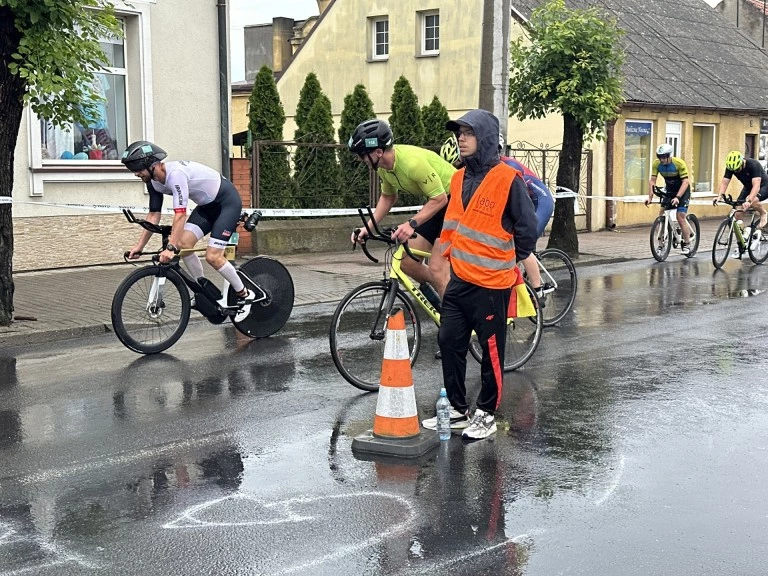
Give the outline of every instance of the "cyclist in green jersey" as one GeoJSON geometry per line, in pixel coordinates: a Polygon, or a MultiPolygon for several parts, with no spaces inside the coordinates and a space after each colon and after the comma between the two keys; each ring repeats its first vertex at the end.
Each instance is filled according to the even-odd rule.
{"type": "MultiPolygon", "coordinates": [[[[414,146],[393,144],[393,134],[388,124],[382,120],[372,119],[361,123],[353,133],[348,143],[349,150],[376,171],[382,183],[381,194],[374,211],[374,217],[377,223],[387,215],[396,201],[400,190],[424,197],[425,201],[420,211],[395,229],[392,238],[403,242],[408,240],[411,247],[431,253],[428,267],[409,258],[402,261],[402,270],[415,280],[431,284],[442,298],[449,279],[449,270],[446,259],[442,255],[439,238],[448,201],[450,181],[456,169],[434,152],[414,146]],[[414,232],[418,234],[417,238],[410,239],[414,232]]],[[[353,233],[352,242],[364,242],[368,232],[363,228],[356,238],[353,233]]]]}

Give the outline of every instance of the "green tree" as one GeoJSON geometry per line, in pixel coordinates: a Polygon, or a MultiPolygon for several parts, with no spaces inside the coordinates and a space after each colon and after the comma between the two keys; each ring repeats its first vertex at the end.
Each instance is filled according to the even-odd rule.
{"type": "Polygon", "coordinates": [[[422,115],[424,127],[424,138],[423,145],[430,147],[440,147],[446,139],[450,136],[450,132],[444,127],[449,120],[448,111],[435,94],[432,101],[429,105],[422,108],[422,115]]]}
{"type": "Polygon", "coordinates": [[[336,156],[336,148],[328,145],[334,144],[334,131],[330,100],[322,92],[316,99],[306,119],[303,142],[327,146],[299,146],[296,151],[295,170],[299,204],[303,208],[326,208],[339,207],[341,204],[339,196],[339,167],[336,156]]]}
{"type": "Polygon", "coordinates": [[[422,146],[424,139],[424,126],[417,96],[413,91],[409,81],[402,75],[395,84],[391,100],[391,114],[389,121],[396,143],[422,146]]]}
{"type": "MultiPolygon", "coordinates": [[[[284,109],[280,100],[272,70],[266,66],[262,66],[254,80],[254,85],[249,101],[249,128],[254,142],[263,141],[282,141],[285,118],[284,109]]],[[[294,188],[291,177],[287,148],[282,145],[262,145],[258,144],[259,178],[259,206],[265,208],[290,208],[295,206],[293,195],[294,188]]]]}
{"type": "MultiPolygon", "coordinates": [[[[111,2],[104,0],[0,0],[0,109],[2,113],[0,124],[0,197],[12,197],[14,156],[24,104],[29,105],[36,114],[57,126],[63,126],[69,122],[87,123],[86,118],[98,116],[99,98],[89,87],[95,73],[102,70],[108,59],[99,45],[99,39],[108,36],[119,37],[122,33],[111,2]]],[[[13,232],[11,205],[3,202],[0,206],[0,326],[7,326],[12,322],[14,285],[12,280],[13,232]]]]}
{"type": "MultiPolygon", "coordinates": [[[[365,205],[369,202],[369,171],[366,164],[358,161],[354,155],[345,148],[339,151],[339,161],[341,169],[340,192],[342,207],[355,208],[365,205]]],[[[357,84],[351,93],[345,96],[338,133],[339,143],[345,146],[355,129],[361,122],[375,117],[372,102],[363,84],[357,84]]]]}
{"type": "MultiPolygon", "coordinates": [[[[625,54],[620,42],[623,31],[619,29],[616,20],[601,13],[597,8],[568,10],[563,0],[550,0],[533,11],[529,24],[530,43],[523,36],[511,43],[509,104],[510,114],[521,120],[543,117],[552,112],[559,112],[563,118],[563,142],[556,179],[556,184],[578,191],[581,168],[581,155],[584,144],[593,138],[604,139],[606,124],[616,119],[622,100],[622,66],[625,60],[625,54]]],[[[557,199],[549,246],[560,248],[573,257],[578,257],[578,241],[574,217],[574,203],[572,199],[557,199]]]]}
{"type": "Polygon", "coordinates": [[[319,80],[314,72],[310,72],[306,77],[300,92],[299,99],[296,110],[295,120],[297,127],[294,137],[294,141],[303,141],[303,138],[306,134],[305,125],[311,110],[317,98],[322,92],[321,86],[319,80]]]}

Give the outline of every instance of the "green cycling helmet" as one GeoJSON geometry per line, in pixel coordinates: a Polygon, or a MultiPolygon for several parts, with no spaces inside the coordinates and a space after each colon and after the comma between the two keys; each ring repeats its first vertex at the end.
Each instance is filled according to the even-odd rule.
{"type": "Polygon", "coordinates": [[[452,134],[443,144],[440,149],[440,156],[452,165],[456,165],[460,160],[460,156],[457,138],[456,138],[455,134],[452,134]]]}
{"type": "Polygon", "coordinates": [[[745,161],[743,156],[741,152],[737,151],[730,151],[727,156],[725,164],[727,169],[733,172],[739,171],[742,167],[745,161]]]}

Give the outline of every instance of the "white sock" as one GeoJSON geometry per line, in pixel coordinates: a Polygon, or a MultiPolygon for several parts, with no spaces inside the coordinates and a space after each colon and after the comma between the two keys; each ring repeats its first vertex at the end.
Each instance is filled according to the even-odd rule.
{"type": "Polygon", "coordinates": [[[203,277],[204,275],[203,267],[200,259],[198,255],[194,253],[183,256],[182,259],[185,266],[192,276],[193,278],[197,279],[203,277]]]}
{"type": "Polygon", "coordinates": [[[225,264],[218,271],[230,284],[233,289],[238,293],[242,291],[244,287],[244,285],[236,270],[230,261],[225,264]]]}

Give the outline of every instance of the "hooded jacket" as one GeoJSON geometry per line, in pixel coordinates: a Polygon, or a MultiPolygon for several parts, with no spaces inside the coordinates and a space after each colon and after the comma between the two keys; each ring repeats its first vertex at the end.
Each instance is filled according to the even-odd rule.
{"type": "MultiPolygon", "coordinates": [[[[461,125],[472,129],[477,139],[477,149],[476,153],[463,159],[465,169],[462,184],[462,202],[465,209],[488,172],[501,161],[498,150],[499,134],[499,120],[492,114],[484,110],[472,110],[457,120],[449,122],[446,126],[447,130],[456,131],[461,125]]],[[[513,180],[502,219],[502,227],[514,236],[515,252],[518,261],[525,259],[535,248],[537,237],[537,219],[533,205],[522,177],[517,176],[513,180]]]]}

